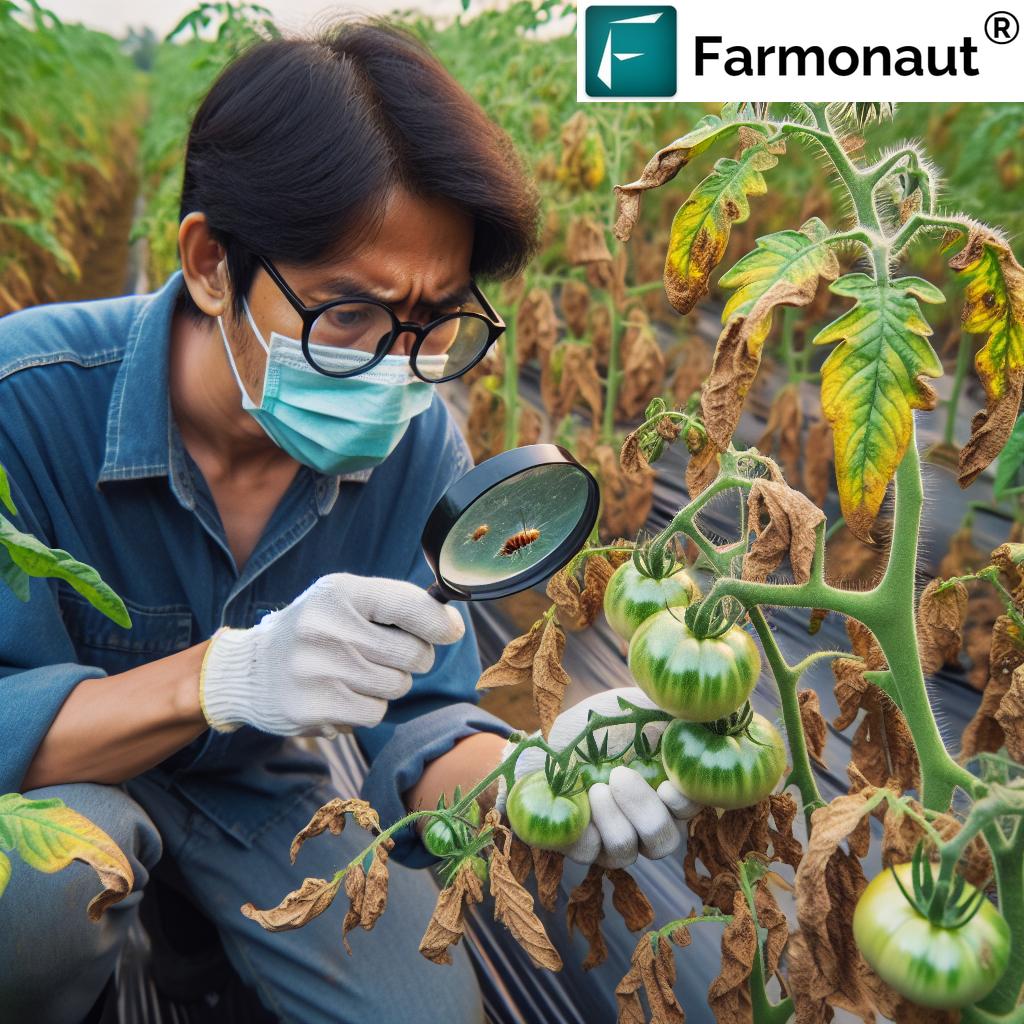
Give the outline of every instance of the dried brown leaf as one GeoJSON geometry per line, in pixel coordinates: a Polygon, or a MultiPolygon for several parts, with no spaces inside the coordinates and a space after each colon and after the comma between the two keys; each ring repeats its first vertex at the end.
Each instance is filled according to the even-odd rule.
{"type": "Polygon", "coordinates": [[[549,912],[554,912],[557,902],[558,889],[561,881],[564,864],[564,855],[558,852],[531,847],[534,874],[537,882],[538,898],[543,908],[549,912]]]}
{"type": "Polygon", "coordinates": [[[708,1003],[718,1024],[749,1024],[752,1016],[751,998],[748,982],[757,948],[757,939],[755,927],[744,893],[738,889],[735,894],[732,909],[732,919],[726,926],[722,935],[720,972],[710,985],[708,992],[708,1003]]]}
{"type": "Polygon", "coordinates": [[[777,460],[783,468],[787,478],[794,481],[798,479],[801,457],[801,430],[803,417],[798,386],[792,385],[782,389],[772,403],[765,429],[757,444],[758,449],[765,455],[771,457],[777,455],[777,460]]]}
{"type": "Polygon", "coordinates": [[[926,676],[934,675],[944,664],[955,663],[962,644],[962,628],[967,614],[968,594],[966,586],[959,582],[940,591],[941,580],[932,580],[921,594],[917,614],[917,634],[923,670],[926,676]]]}
{"type": "Polygon", "coordinates": [[[583,881],[572,890],[569,896],[566,913],[567,927],[570,937],[576,929],[587,939],[589,948],[582,966],[586,972],[606,961],[608,952],[601,928],[601,922],[604,918],[603,901],[603,882],[605,871],[600,865],[591,864],[583,881]]]}
{"type": "Polygon", "coordinates": [[[998,715],[1003,699],[1009,690],[1014,674],[1024,661],[1024,638],[1010,617],[1001,614],[996,621],[992,634],[989,661],[989,678],[982,695],[982,700],[974,716],[964,730],[961,751],[962,757],[971,757],[981,752],[996,751],[1005,743],[1005,737],[998,715]]]}
{"type": "Polygon", "coordinates": [[[464,912],[467,907],[482,901],[483,895],[482,885],[471,864],[467,861],[462,864],[451,885],[440,892],[433,914],[419,945],[419,951],[428,959],[439,964],[452,963],[448,949],[460,941],[464,932],[464,912]]]}
{"type": "Polygon", "coordinates": [[[618,453],[609,445],[602,444],[595,447],[591,453],[601,491],[601,510],[600,529],[602,536],[634,536],[645,525],[653,500],[655,473],[651,470],[641,477],[626,475],[619,462],[618,453]]]}
{"type": "Polygon", "coordinates": [[[615,992],[619,1007],[619,1024],[642,1024],[646,1020],[639,994],[642,987],[650,1008],[650,1024],[685,1024],[685,1015],[674,994],[676,971],[671,941],[656,938],[657,933],[647,933],[641,937],[632,956],[630,970],[616,988],[615,992]]]}
{"type": "Polygon", "coordinates": [[[331,905],[340,887],[340,880],[331,881],[307,876],[299,889],[291,892],[275,907],[264,910],[257,909],[250,901],[240,906],[241,913],[248,918],[255,921],[268,931],[275,932],[300,928],[318,916],[331,905]]]}
{"type": "Polygon", "coordinates": [[[1010,685],[1000,702],[994,717],[1004,734],[1007,751],[1012,758],[1019,762],[1024,762],[1024,666],[1019,666],[1012,672],[1010,685]]]}
{"type": "Polygon", "coordinates": [[[739,422],[745,398],[760,366],[760,353],[750,354],[744,329],[745,317],[739,316],[729,321],[719,336],[713,356],[711,370],[703,386],[701,398],[701,418],[717,451],[726,451],[739,422]]]}
{"type": "Polygon", "coordinates": [[[833,438],[831,424],[823,418],[809,427],[803,454],[803,489],[816,506],[823,507],[829,491],[832,475],[833,438]]]}
{"type": "Polygon", "coordinates": [[[719,472],[719,454],[712,443],[708,441],[690,456],[685,473],[685,483],[691,501],[711,485],[717,477],[719,472]]]}
{"type": "Polygon", "coordinates": [[[613,906],[620,915],[629,930],[633,932],[650,927],[654,921],[654,910],[647,897],[634,878],[625,869],[609,869],[607,873],[613,885],[613,906]]]}
{"type": "Polygon", "coordinates": [[[533,679],[533,663],[540,646],[546,620],[538,619],[527,633],[515,638],[506,645],[498,662],[484,671],[477,683],[476,689],[489,689],[497,687],[516,685],[533,679]]]}
{"type": "Polygon", "coordinates": [[[809,578],[814,553],[817,528],[825,521],[824,512],[803,495],[781,482],[759,479],[751,487],[748,498],[749,521],[756,538],[743,558],[743,579],[764,582],[788,554],[795,583],[805,583],[809,578]]]}
{"type": "Polygon", "coordinates": [[[335,836],[340,835],[346,825],[346,814],[352,814],[360,827],[375,833],[380,832],[379,816],[369,803],[364,800],[356,798],[334,798],[317,810],[307,825],[302,828],[292,841],[290,849],[290,860],[293,864],[304,842],[328,830],[335,836]]]}
{"type": "Polygon", "coordinates": [[[632,420],[642,415],[648,404],[660,391],[665,378],[666,368],[665,358],[646,313],[641,307],[635,306],[630,310],[620,342],[620,366],[622,375],[617,400],[617,416],[623,420],[632,420]]]}
{"type": "Polygon", "coordinates": [[[536,358],[541,365],[545,363],[556,342],[558,333],[558,322],[553,302],[550,293],[544,289],[537,287],[530,290],[520,304],[516,317],[516,352],[517,362],[520,367],[532,358],[536,358]]]}
{"type": "Polygon", "coordinates": [[[822,756],[827,735],[827,726],[820,709],[820,704],[817,692],[810,689],[801,689],[798,694],[801,722],[809,754],[817,763],[826,766],[822,756]]]}
{"type": "Polygon", "coordinates": [[[581,338],[587,333],[587,315],[590,302],[590,290],[583,282],[573,279],[563,282],[560,294],[560,306],[563,318],[571,333],[577,338],[581,338]]]}
{"type": "Polygon", "coordinates": [[[500,849],[496,843],[492,848],[490,860],[490,890],[493,897],[495,918],[505,925],[519,944],[528,954],[534,966],[556,971],[561,970],[562,962],[534,910],[532,896],[514,876],[508,851],[500,849]]]}
{"type": "Polygon", "coordinates": [[[637,476],[642,478],[651,471],[651,465],[640,444],[640,430],[639,428],[626,435],[619,453],[619,462],[624,472],[630,476],[637,476]]]}
{"type": "Polygon", "coordinates": [[[572,218],[569,224],[566,241],[566,259],[571,266],[582,266],[597,262],[611,262],[612,254],[607,244],[604,229],[591,215],[572,218]]]}
{"type": "Polygon", "coordinates": [[[342,939],[344,947],[349,956],[353,953],[347,935],[353,928],[359,927],[362,917],[366,880],[366,875],[361,864],[347,870],[344,878],[346,895],[350,902],[342,927],[342,939]]]}
{"type": "Polygon", "coordinates": [[[570,682],[570,677],[561,664],[565,646],[565,634],[553,617],[545,624],[539,646],[533,662],[533,691],[534,705],[541,724],[542,734],[547,737],[554,722],[561,711],[564,696],[570,682]]]}

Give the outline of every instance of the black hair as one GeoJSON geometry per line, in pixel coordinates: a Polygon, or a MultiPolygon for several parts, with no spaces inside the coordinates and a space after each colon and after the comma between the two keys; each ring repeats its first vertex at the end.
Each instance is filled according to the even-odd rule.
{"type": "MultiPolygon", "coordinates": [[[[257,41],[223,69],[197,110],[188,136],[180,216],[202,210],[214,237],[225,249],[235,316],[239,318],[261,256],[309,267],[344,257],[364,242],[382,217],[388,196],[397,186],[418,197],[445,198],[457,204],[473,219],[475,232],[470,270],[474,276],[502,280],[520,273],[539,249],[539,200],[536,187],[511,139],[458,83],[425,44],[403,28],[373,16],[337,23],[314,38],[257,41]]],[[[205,318],[185,287],[182,303],[197,323],[205,318]]]]}

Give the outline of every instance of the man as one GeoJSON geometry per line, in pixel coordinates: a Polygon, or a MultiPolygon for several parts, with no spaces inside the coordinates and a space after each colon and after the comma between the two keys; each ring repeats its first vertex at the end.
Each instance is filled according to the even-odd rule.
{"type": "MultiPolygon", "coordinates": [[[[30,309],[0,321],[0,460],[12,475],[21,528],[93,565],[126,602],[133,627],[117,628],[67,586],[36,580],[24,606],[1,587],[0,791],[59,797],[109,832],[131,861],[136,888],[95,926],[84,913],[96,879],[79,863],[51,878],[18,866],[0,905],[0,1014],[3,1020],[76,1024],[110,978],[149,873],[158,866],[212,918],[234,967],[281,1021],[366,1021],[399,1004],[405,1021],[480,1020],[480,995],[462,946],[444,971],[417,956],[416,945],[437,894],[426,872],[392,871],[392,910],[359,943],[358,960],[343,959],[332,913],[287,936],[270,934],[238,912],[243,901],[271,907],[305,876],[328,877],[366,841],[357,828],[305,845],[295,868],[285,858],[293,836],[334,793],[324,761],[288,739],[353,729],[371,767],[362,793],[388,822],[482,778],[501,758],[509,727],[473,706],[480,665],[466,609],[438,604],[424,589],[431,577],[417,540],[434,501],[472,462],[434,386],[474,366],[500,334],[500,323],[475,278],[508,278],[523,268],[537,249],[538,197],[508,139],[420,44],[399,30],[368,21],[320,38],[259,43],[225,69],[196,113],[188,140],[178,239],[182,267],[154,294],[30,309]]],[[[414,867],[433,862],[412,832],[399,838],[392,860],[414,867]]],[[[617,863],[636,858],[637,835],[627,831],[617,863]]]]}

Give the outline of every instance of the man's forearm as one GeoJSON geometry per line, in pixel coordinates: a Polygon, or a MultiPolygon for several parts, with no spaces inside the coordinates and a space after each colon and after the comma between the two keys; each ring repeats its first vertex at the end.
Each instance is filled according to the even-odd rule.
{"type": "MultiPolygon", "coordinates": [[[[406,804],[410,811],[435,808],[442,792],[449,801],[457,784],[465,794],[497,766],[506,742],[505,738],[494,733],[480,732],[466,737],[456,743],[452,749],[427,765],[418,783],[405,793],[406,804]]],[[[494,804],[497,788],[496,782],[482,794],[479,800],[484,813],[494,804]]],[[[420,819],[421,824],[428,819],[420,819]]]]}
{"type": "Polygon", "coordinates": [[[199,704],[198,685],[200,668],[209,640],[186,650],[117,675],[83,680],[69,695],[38,748],[22,782],[22,791],[51,785],[82,781],[117,784],[149,769],[183,747],[209,727],[199,704]]]}

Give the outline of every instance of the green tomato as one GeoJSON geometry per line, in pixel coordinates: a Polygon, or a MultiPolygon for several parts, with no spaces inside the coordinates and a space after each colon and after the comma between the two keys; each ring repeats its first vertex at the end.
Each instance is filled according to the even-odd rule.
{"type": "MultiPolygon", "coordinates": [[[[855,941],[866,961],[887,984],[915,1004],[938,1009],[962,1008],[983,999],[994,987],[1009,964],[1010,931],[1006,921],[987,899],[976,914],[963,926],[951,929],[932,924],[904,895],[889,869],[876,876],[861,894],[854,913],[853,926],[855,941]]],[[[913,892],[913,866],[908,863],[894,866],[907,892],[913,892]]],[[[977,890],[967,883],[960,903],[966,902],[977,890]]]]}
{"type": "MultiPolygon", "coordinates": [[[[464,822],[456,822],[450,825],[439,818],[433,818],[424,833],[422,841],[427,850],[436,857],[448,856],[463,849],[473,837],[473,833],[464,822]]],[[[464,816],[476,826],[480,824],[480,808],[475,799],[464,816]]]]}
{"type": "Polygon", "coordinates": [[[581,836],[590,820],[590,804],[585,792],[570,796],[556,795],[549,785],[542,769],[519,778],[509,792],[506,804],[506,813],[513,830],[525,843],[540,849],[555,849],[571,844],[581,836]]]}
{"type": "Polygon", "coordinates": [[[469,858],[472,868],[483,886],[487,883],[488,875],[488,866],[486,861],[480,856],[474,855],[469,858]]]}
{"type": "Polygon", "coordinates": [[[579,764],[580,770],[580,779],[587,790],[596,783],[608,783],[612,769],[623,762],[619,759],[614,759],[597,763],[583,762],[579,764]]]}
{"type": "Polygon", "coordinates": [[[780,779],[786,764],[786,751],[782,738],[774,725],[761,715],[755,713],[748,727],[749,734],[720,735],[704,724],[675,720],[667,726],[661,742],[661,754],[667,776],[684,795],[699,803],[727,809],[738,809],[755,804],[771,793],[780,779]]]}
{"type": "Polygon", "coordinates": [[[640,625],[629,644],[628,666],[637,684],[661,708],[676,717],[691,722],[708,722],[727,716],[743,705],[753,690],[760,672],[760,655],[751,637],[740,627],[734,626],[718,637],[698,639],[670,609],[655,614],[640,625]]]}
{"type": "Polygon", "coordinates": [[[618,567],[610,578],[604,597],[604,611],[610,626],[627,643],[641,623],[656,613],[670,607],[685,607],[700,596],[700,590],[685,569],[681,568],[670,576],[658,580],[641,574],[630,559],[618,567]]]}
{"type": "Polygon", "coordinates": [[[667,775],[659,752],[649,757],[645,758],[636,757],[625,765],[638,773],[647,781],[651,788],[656,790],[660,784],[667,780],[667,775]]]}

